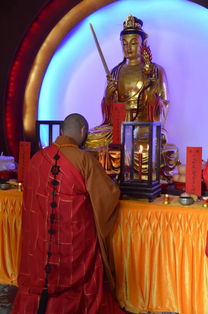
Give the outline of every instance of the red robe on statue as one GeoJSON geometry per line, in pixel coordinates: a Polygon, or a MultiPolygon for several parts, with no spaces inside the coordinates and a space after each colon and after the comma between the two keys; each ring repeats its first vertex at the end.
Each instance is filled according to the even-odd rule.
{"type": "MultiPolygon", "coordinates": [[[[65,154],[61,149],[54,145],[42,150],[35,154],[31,161],[25,184],[23,207],[23,242],[21,264],[19,278],[19,288],[13,308],[12,314],[37,314],[41,294],[47,276],[48,286],[48,298],[46,314],[103,314],[124,313],[119,308],[111,295],[108,283],[105,279],[101,250],[99,245],[103,232],[99,236],[99,218],[95,218],[97,214],[92,206],[92,200],[90,194],[86,187],[93,178],[84,178],[81,169],[77,169],[69,159],[66,154],[72,154],[76,160],[76,154],[83,159],[83,167],[87,168],[89,163],[90,167],[97,167],[86,152],[81,151],[77,146],[69,144],[65,154]],[[59,173],[54,174],[51,168],[56,164],[59,173]],[[59,155],[58,159],[53,157],[59,155]]],[[[109,188],[114,190],[111,198],[118,198],[119,193],[109,180],[109,188]]],[[[99,169],[100,176],[99,180],[104,174],[99,169]]],[[[103,212],[104,221],[107,213],[103,212]]],[[[104,198],[105,196],[105,185],[104,187],[104,198]]],[[[94,187],[96,191],[96,181],[94,187]]]]}

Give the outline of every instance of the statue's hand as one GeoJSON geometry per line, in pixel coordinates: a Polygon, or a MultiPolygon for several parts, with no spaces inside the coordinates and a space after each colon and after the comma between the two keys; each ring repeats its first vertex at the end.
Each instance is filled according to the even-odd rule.
{"type": "Polygon", "coordinates": [[[105,96],[108,100],[109,99],[113,97],[113,95],[117,89],[117,81],[114,80],[111,75],[107,75],[108,83],[107,82],[107,87],[105,92],[105,96]]]}

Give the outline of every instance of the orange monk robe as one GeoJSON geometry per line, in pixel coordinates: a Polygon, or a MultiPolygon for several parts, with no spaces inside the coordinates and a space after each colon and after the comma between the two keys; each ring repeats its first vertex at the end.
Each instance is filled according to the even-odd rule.
{"type": "Polygon", "coordinates": [[[55,144],[60,145],[64,145],[59,149],[66,157],[75,167],[81,174],[84,178],[87,190],[90,196],[94,214],[98,237],[102,255],[104,265],[111,289],[113,291],[115,287],[114,280],[109,264],[108,253],[108,240],[110,237],[114,226],[118,211],[117,210],[118,201],[120,196],[120,191],[118,187],[106,174],[102,167],[98,161],[91,153],[81,150],[77,147],[68,147],[63,144],[75,144],[75,142],[70,138],[66,136],[59,136],[56,140],[55,144]]]}

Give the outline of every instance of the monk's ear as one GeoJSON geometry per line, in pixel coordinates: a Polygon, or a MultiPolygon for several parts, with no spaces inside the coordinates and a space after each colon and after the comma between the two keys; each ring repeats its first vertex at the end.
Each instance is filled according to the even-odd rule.
{"type": "Polygon", "coordinates": [[[81,128],[81,136],[84,137],[85,137],[86,132],[86,128],[84,124],[81,128]]]}
{"type": "Polygon", "coordinates": [[[81,128],[81,134],[82,140],[82,144],[83,146],[85,142],[86,142],[88,134],[88,127],[87,129],[85,125],[84,124],[81,128]]]}

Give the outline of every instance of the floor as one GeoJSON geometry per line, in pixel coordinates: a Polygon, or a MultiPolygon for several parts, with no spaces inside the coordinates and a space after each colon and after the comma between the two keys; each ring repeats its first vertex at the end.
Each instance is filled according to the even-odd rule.
{"type": "MultiPolygon", "coordinates": [[[[14,286],[8,285],[4,285],[0,284],[0,314],[10,314],[12,305],[13,302],[18,288],[14,286]]],[[[176,314],[178,313],[163,312],[161,313],[156,313],[159,314],[176,314]]],[[[148,312],[150,313],[148,314],[154,314],[152,313],[148,312]]],[[[142,314],[144,313],[139,313],[142,314]]],[[[131,314],[130,312],[129,314],[131,314]]]]}
{"type": "Polygon", "coordinates": [[[9,314],[11,311],[11,307],[15,297],[17,291],[17,287],[8,285],[4,285],[0,284],[0,314],[9,314]]]}

